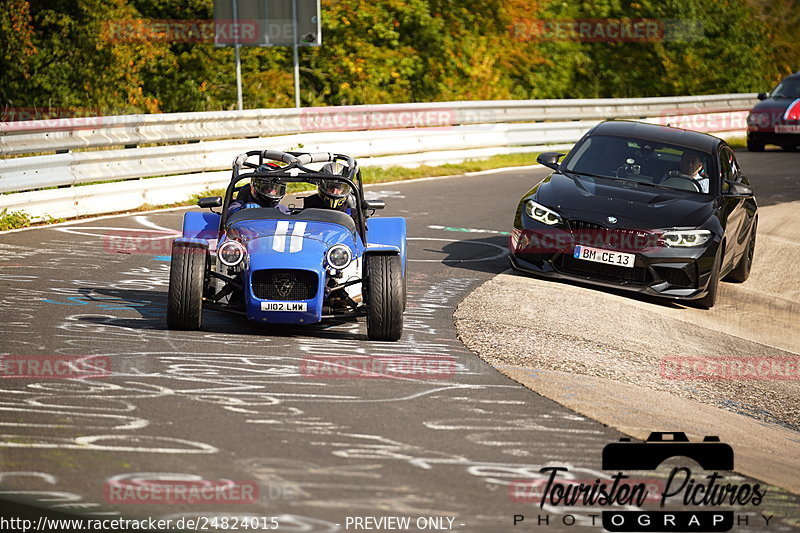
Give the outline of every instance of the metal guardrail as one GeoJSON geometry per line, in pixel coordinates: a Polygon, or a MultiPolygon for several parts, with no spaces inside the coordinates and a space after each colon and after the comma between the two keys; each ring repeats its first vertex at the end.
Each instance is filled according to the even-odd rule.
{"type": "Polygon", "coordinates": [[[550,121],[599,120],[614,118],[643,118],[675,113],[722,111],[749,109],[756,97],[754,93],[724,95],[688,96],[653,98],[611,99],[479,101],[350,106],[294,109],[274,109],[72,118],[0,123],[0,155],[21,154],[95,147],[130,146],[153,143],[182,142],[269,136],[326,131],[371,130],[429,126],[446,127],[463,125],[550,121]]]}
{"type": "Polygon", "coordinates": [[[304,150],[348,153],[358,157],[363,166],[388,164],[399,165],[435,164],[500,153],[530,151],[545,145],[572,144],[599,120],[610,118],[633,118],[667,124],[670,116],[703,117],[706,131],[743,130],[746,111],[756,98],[753,94],[615,100],[562,100],[442,103],[244,111],[66,119],[0,124],[0,149],[11,155],[43,150],[62,151],[83,147],[103,148],[144,143],[181,142],[185,144],[127,149],[104,149],[0,159],[0,192],[31,191],[0,195],[0,209],[23,209],[35,216],[69,217],[132,209],[144,204],[173,203],[209,187],[220,186],[227,181],[226,173],[216,172],[230,167],[232,156],[256,146],[287,150],[301,146],[304,150]],[[115,183],[69,187],[73,185],[106,181],[115,183]],[[80,129],[90,120],[99,121],[89,129],[80,129]]]}

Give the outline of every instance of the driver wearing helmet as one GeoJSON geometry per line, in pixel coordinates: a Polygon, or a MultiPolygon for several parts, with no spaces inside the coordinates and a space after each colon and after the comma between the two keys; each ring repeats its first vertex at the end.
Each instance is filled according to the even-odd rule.
{"type": "MultiPolygon", "coordinates": [[[[286,184],[279,181],[279,179],[267,176],[253,176],[250,183],[250,187],[244,187],[238,194],[235,201],[231,203],[229,210],[229,214],[244,208],[252,208],[265,207],[276,208],[285,214],[289,214],[289,208],[279,203],[286,193],[286,184]]],[[[275,164],[269,163],[260,165],[256,171],[257,173],[281,168],[275,164]]]]}
{"type": "MultiPolygon", "coordinates": [[[[339,210],[348,214],[352,213],[353,202],[351,198],[351,187],[343,182],[332,180],[321,180],[318,185],[317,193],[305,198],[303,208],[322,208],[339,210]]],[[[339,175],[345,175],[347,171],[347,167],[338,162],[329,163],[322,167],[321,172],[339,175]]]]}

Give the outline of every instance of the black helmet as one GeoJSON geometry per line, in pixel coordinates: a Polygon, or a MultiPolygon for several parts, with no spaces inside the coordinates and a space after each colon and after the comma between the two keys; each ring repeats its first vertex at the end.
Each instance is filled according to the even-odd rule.
{"type": "MultiPolygon", "coordinates": [[[[343,182],[335,180],[322,180],[318,186],[318,192],[326,207],[334,209],[340,209],[346,206],[347,198],[351,192],[351,187],[347,184],[343,182]]],[[[344,175],[348,168],[337,162],[332,162],[325,165],[321,170],[321,172],[340,175],[344,175]]]]}
{"type": "MultiPolygon", "coordinates": [[[[268,205],[275,205],[282,199],[286,192],[286,184],[279,181],[279,179],[272,177],[253,177],[251,180],[251,192],[253,197],[260,203],[268,205]]],[[[272,170],[280,167],[273,164],[263,164],[258,167],[257,172],[272,170]]]]}

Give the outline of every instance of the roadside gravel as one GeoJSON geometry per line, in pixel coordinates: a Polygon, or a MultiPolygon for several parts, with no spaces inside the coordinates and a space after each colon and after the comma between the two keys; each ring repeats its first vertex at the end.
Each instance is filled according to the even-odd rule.
{"type": "MultiPolygon", "coordinates": [[[[750,279],[745,284],[721,283],[717,306],[708,311],[675,303],[573,283],[543,280],[509,271],[494,278],[465,298],[455,312],[456,327],[463,342],[483,359],[534,390],[598,420],[623,430],[633,428],[625,413],[648,412],[654,422],[680,428],[702,413],[708,420],[727,419],[719,410],[736,413],[741,421],[755,422],[753,438],[764,438],[765,431],[776,430],[773,441],[781,443],[774,453],[790,453],[795,458],[800,456],[800,327],[800,201],[761,208],[755,261],[750,279]],[[794,379],[704,380],[676,379],[664,362],[687,357],[722,358],[789,358],[793,365],[794,379]],[[657,390],[659,402],[651,401],[657,390]]],[[[637,438],[647,437],[641,425],[637,438]]],[[[800,477],[797,464],[793,465],[794,475],[800,477]]]]}

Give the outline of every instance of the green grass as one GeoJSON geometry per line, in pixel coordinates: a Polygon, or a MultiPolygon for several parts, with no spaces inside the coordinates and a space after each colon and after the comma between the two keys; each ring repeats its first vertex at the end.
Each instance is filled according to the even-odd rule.
{"type": "Polygon", "coordinates": [[[385,168],[369,167],[361,169],[364,183],[380,183],[390,181],[401,181],[426,177],[446,176],[499,168],[515,166],[524,166],[536,164],[536,158],[540,153],[507,154],[494,156],[484,159],[474,160],[467,160],[461,163],[436,166],[422,166],[414,168],[391,167],[385,168]]]}
{"type": "Polygon", "coordinates": [[[737,149],[742,149],[746,148],[747,143],[746,141],[746,137],[738,137],[734,138],[731,138],[726,141],[732,148],[737,149]]]}
{"type": "Polygon", "coordinates": [[[8,212],[8,209],[5,209],[0,212],[0,231],[2,231],[24,227],[31,225],[32,220],[30,216],[23,211],[16,211],[8,212]]]}
{"type": "Polygon", "coordinates": [[[5,209],[0,212],[0,231],[12,230],[35,225],[45,225],[64,221],[63,217],[58,219],[48,216],[41,218],[35,218],[28,213],[22,210],[8,212],[8,209],[5,209]]]}
{"type": "MultiPolygon", "coordinates": [[[[439,166],[422,166],[415,168],[391,167],[385,168],[369,167],[362,169],[362,177],[365,184],[410,180],[422,178],[464,174],[465,173],[514,166],[534,165],[539,152],[515,154],[499,155],[477,160],[469,160],[456,164],[447,164],[439,166]]],[[[61,219],[34,220],[32,216],[22,211],[13,211],[9,213],[5,210],[0,213],[0,231],[61,221],[61,219]]],[[[158,205],[146,204],[134,211],[141,211],[195,205],[198,199],[203,197],[224,195],[226,189],[212,189],[196,194],[184,201],[170,204],[158,205]]],[[[313,190],[314,186],[310,184],[298,183],[290,183],[287,188],[288,193],[295,193],[313,190]]]]}
{"type": "MultiPolygon", "coordinates": [[[[532,165],[536,163],[536,158],[540,153],[507,154],[494,156],[485,159],[475,160],[467,160],[461,163],[436,166],[420,166],[415,168],[393,167],[382,168],[376,167],[367,167],[362,169],[362,177],[364,184],[370,184],[418,179],[428,177],[434,177],[465,174],[464,173],[507,167],[532,165]]],[[[187,201],[167,206],[149,206],[150,209],[157,207],[174,207],[182,205],[194,205],[200,197],[224,196],[225,189],[212,189],[194,195],[187,201]]],[[[314,190],[314,185],[302,183],[289,183],[287,189],[288,194],[314,190]]]]}

